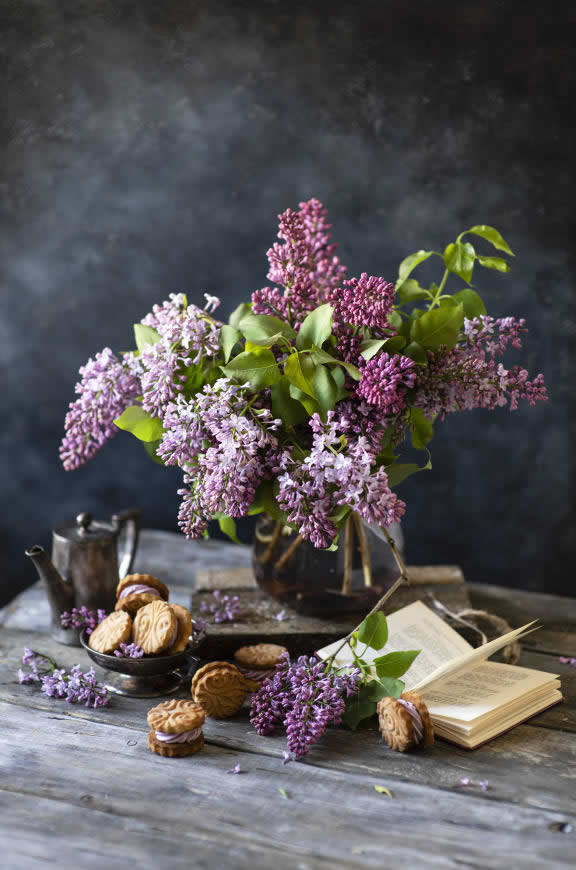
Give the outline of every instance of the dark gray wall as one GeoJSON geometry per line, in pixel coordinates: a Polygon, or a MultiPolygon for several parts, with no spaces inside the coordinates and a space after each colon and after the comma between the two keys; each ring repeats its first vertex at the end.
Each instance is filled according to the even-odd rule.
{"type": "Polygon", "coordinates": [[[315,195],[329,207],[343,260],[354,275],[363,270],[393,278],[398,260],[419,247],[439,247],[468,225],[487,221],[500,229],[518,255],[509,277],[484,272],[480,286],[493,313],[528,317],[531,334],[523,358],[531,370],[545,372],[552,401],[531,410],[463,413],[441,425],[433,450],[434,471],[405,484],[407,546],[412,560],[461,562],[470,579],[573,594],[575,425],[574,376],[573,61],[569,15],[520,1],[329,3],[61,0],[57,3],[1,0],[1,56],[8,75],[0,113],[3,128],[0,358],[2,367],[1,598],[8,598],[34,577],[21,552],[27,544],[49,542],[49,528],[85,508],[102,516],[136,502],[144,507],[146,525],[175,529],[178,473],[154,466],[130,437],[122,433],[88,468],[67,475],[58,465],[57,448],[79,365],[105,344],[122,351],[131,345],[131,324],[171,291],[186,290],[193,301],[205,290],[222,296],[225,312],[265,283],[265,251],[274,238],[277,212],[315,195]]]}

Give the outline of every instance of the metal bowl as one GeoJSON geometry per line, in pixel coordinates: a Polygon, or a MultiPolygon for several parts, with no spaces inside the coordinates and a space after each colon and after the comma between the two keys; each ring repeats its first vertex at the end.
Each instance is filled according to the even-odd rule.
{"type": "Polygon", "coordinates": [[[204,639],[204,634],[190,638],[187,648],[182,652],[171,655],[156,655],[140,658],[118,657],[113,654],[106,654],[95,651],[88,644],[89,637],[84,629],[80,635],[80,643],[94,663],[111,673],[105,686],[113,693],[135,697],[157,697],[177,692],[185,682],[191,678],[199,665],[199,660],[193,655],[204,639]]]}

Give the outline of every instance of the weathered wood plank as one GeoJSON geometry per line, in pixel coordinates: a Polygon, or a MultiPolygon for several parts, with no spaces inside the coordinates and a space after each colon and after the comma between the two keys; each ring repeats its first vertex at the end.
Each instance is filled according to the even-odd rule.
{"type": "MultiPolygon", "coordinates": [[[[360,731],[353,734],[342,729],[332,729],[310,755],[307,764],[355,772],[369,772],[378,777],[384,770],[388,776],[396,778],[408,777],[417,782],[451,788],[463,775],[500,783],[508,799],[530,806],[540,806],[557,809],[573,807],[576,796],[576,742],[572,734],[547,729],[566,726],[566,722],[550,719],[554,712],[561,717],[574,717],[573,688],[576,674],[567,674],[572,681],[569,702],[543,714],[530,722],[544,722],[546,729],[532,724],[519,727],[471,753],[439,740],[429,752],[404,755],[392,752],[385,747],[375,731],[360,731]]],[[[3,632],[1,637],[5,655],[0,658],[0,698],[14,706],[3,710],[2,717],[10,722],[19,707],[41,710],[62,720],[91,721],[146,730],[146,713],[155,701],[114,697],[111,708],[94,710],[71,706],[45,697],[33,687],[21,686],[15,681],[19,655],[23,644],[34,646],[39,640],[37,636],[3,632]]],[[[281,758],[285,743],[284,737],[261,737],[253,731],[246,710],[233,719],[224,721],[206,720],[205,733],[208,742],[231,750],[265,754],[281,758]]],[[[47,638],[42,638],[42,649],[56,656],[68,668],[78,660],[79,651],[59,646],[47,638]]],[[[532,655],[524,662],[528,666],[539,666],[543,658],[544,667],[553,670],[549,657],[532,655]]],[[[566,665],[557,670],[571,671],[566,665]]]]}
{"type": "MultiPolygon", "coordinates": [[[[12,838],[23,825],[17,813],[4,811],[16,805],[15,794],[36,796],[36,824],[41,828],[48,817],[53,825],[54,806],[62,822],[61,804],[67,804],[69,823],[57,829],[61,838],[78,830],[77,817],[83,817],[85,843],[93,838],[102,813],[107,813],[102,828],[108,841],[108,829],[117,817],[131,831],[154,828],[154,839],[146,845],[157,862],[162,855],[163,834],[172,833],[173,845],[169,853],[176,859],[191,852],[197,841],[228,839],[243,847],[249,844],[278,849],[280,861],[290,852],[293,858],[322,859],[362,866],[397,867],[399,860],[416,867],[426,855],[426,866],[444,868],[517,866],[518,854],[523,854],[522,867],[572,866],[574,842],[567,836],[551,832],[554,825],[576,823],[575,814],[522,807],[508,801],[494,786],[485,794],[471,790],[442,790],[407,782],[395,782],[392,800],[375,793],[373,774],[344,773],[301,764],[282,766],[277,759],[253,755],[242,758],[245,774],[230,777],[226,772],[235,759],[229,752],[214,746],[189,759],[174,760],[160,758],[147,751],[143,732],[125,728],[110,728],[95,722],[79,722],[20,709],[11,720],[10,733],[0,729],[0,791],[9,791],[8,807],[4,806],[0,821],[12,838]],[[95,814],[93,827],[86,823],[86,811],[95,814]],[[278,791],[280,785],[288,792],[288,801],[278,791]]],[[[99,842],[99,854],[108,859],[109,845],[99,842]]],[[[227,866],[248,866],[227,861],[227,866]]]]}
{"type": "Polygon", "coordinates": [[[544,627],[561,631],[576,632],[576,598],[571,598],[483,584],[469,584],[470,596],[473,606],[490,611],[504,618],[513,626],[519,626],[531,620],[538,619],[544,627]]]}

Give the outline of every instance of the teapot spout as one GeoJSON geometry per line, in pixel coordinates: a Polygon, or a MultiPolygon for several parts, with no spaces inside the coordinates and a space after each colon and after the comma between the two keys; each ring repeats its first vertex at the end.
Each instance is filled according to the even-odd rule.
{"type": "Polygon", "coordinates": [[[70,610],[74,605],[74,591],[72,585],[64,581],[47,554],[41,546],[35,545],[25,551],[25,555],[29,557],[35,565],[38,575],[46,587],[51,608],[54,614],[59,616],[63,611],[70,610]]]}

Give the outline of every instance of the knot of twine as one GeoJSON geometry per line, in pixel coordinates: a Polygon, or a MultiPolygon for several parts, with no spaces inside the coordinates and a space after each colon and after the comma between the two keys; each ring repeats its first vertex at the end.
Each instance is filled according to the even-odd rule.
{"type": "MultiPolygon", "coordinates": [[[[434,607],[440,614],[457,623],[473,631],[480,636],[480,644],[487,643],[488,637],[478,626],[468,620],[472,619],[485,622],[489,633],[496,637],[507,633],[512,630],[506,620],[499,616],[483,610],[468,608],[455,613],[451,611],[443,604],[432,596],[432,603],[434,607]]],[[[519,641],[515,640],[502,649],[505,662],[512,665],[517,663],[520,657],[521,647],[519,641]]]]}

